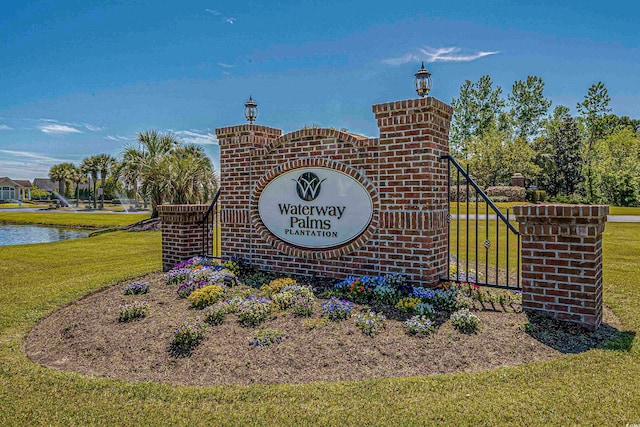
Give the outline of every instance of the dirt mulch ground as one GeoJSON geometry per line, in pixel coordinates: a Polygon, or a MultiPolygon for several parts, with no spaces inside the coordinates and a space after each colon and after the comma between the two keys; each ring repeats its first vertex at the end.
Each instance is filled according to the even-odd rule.
{"type": "MultiPolygon", "coordinates": [[[[202,315],[202,311],[190,309],[187,300],[177,298],[175,287],[165,285],[159,273],[143,278],[151,283],[151,291],[147,295],[123,296],[124,283],[114,285],[75,301],[41,320],[25,339],[24,350],[30,359],[47,367],[103,377],[116,377],[134,381],[153,381],[172,384],[193,385],[297,383],[316,381],[341,381],[380,377],[416,376],[439,373],[470,372],[558,357],[561,353],[585,351],[610,338],[619,332],[607,325],[594,334],[571,326],[565,330],[552,322],[532,328],[534,334],[525,331],[526,317],[523,313],[477,312],[481,320],[481,331],[473,335],[465,335],[455,331],[448,321],[435,333],[427,339],[407,336],[400,320],[388,320],[384,331],[373,339],[363,335],[356,327],[353,319],[340,322],[330,322],[311,329],[304,320],[289,314],[266,321],[263,327],[282,329],[287,337],[282,343],[263,348],[250,347],[248,341],[255,329],[241,327],[232,314],[221,325],[208,327],[205,338],[189,357],[175,357],[170,354],[173,327],[187,319],[195,319],[202,315]],[[128,323],[118,323],[119,304],[134,301],[149,301],[152,309],[146,318],[128,323]],[[531,335],[544,333],[544,344],[531,335]]],[[[612,315],[609,311],[604,319],[612,323],[612,315]]],[[[318,319],[320,311],[318,303],[314,317],[318,319]]]]}

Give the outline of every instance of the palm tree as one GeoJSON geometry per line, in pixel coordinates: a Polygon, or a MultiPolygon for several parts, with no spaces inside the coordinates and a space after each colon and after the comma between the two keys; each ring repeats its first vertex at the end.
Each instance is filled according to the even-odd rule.
{"type": "Polygon", "coordinates": [[[134,148],[128,146],[122,156],[122,160],[114,171],[114,175],[117,179],[122,181],[127,191],[128,195],[133,195],[136,209],[139,209],[138,189],[140,184],[140,172],[138,167],[141,162],[139,158],[141,153],[134,148]]]}
{"type": "Polygon", "coordinates": [[[171,202],[177,204],[203,203],[209,200],[215,192],[218,186],[210,159],[207,157],[202,148],[194,145],[189,145],[177,148],[166,158],[166,164],[169,186],[168,191],[171,202]]]}
{"type": "Polygon", "coordinates": [[[112,156],[107,154],[100,154],[95,156],[96,166],[100,173],[101,185],[102,191],[100,203],[100,209],[103,210],[104,208],[104,191],[106,178],[111,169],[115,163],[116,159],[112,156]]]}
{"type": "Polygon", "coordinates": [[[93,206],[96,210],[97,206],[96,187],[97,183],[99,168],[97,164],[96,156],[93,156],[83,159],[81,166],[82,170],[86,173],[91,173],[91,181],[93,185],[93,206]]]}
{"type": "Polygon", "coordinates": [[[75,185],[76,207],[79,207],[79,184],[87,182],[87,178],[84,171],[81,167],[74,167],[71,171],[69,178],[75,185]]]}
{"type": "MultiPolygon", "coordinates": [[[[62,163],[52,166],[49,172],[49,176],[52,181],[57,181],[59,186],[59,190],[58,194],[63,197],[66,193],[66,189],[67,181],[69,181],[73,170],[74,169],[74,165],[70,163],[62,163]]],[[[61,204],[68,206],[68,203],[62,198],[60,200],[61,204]]]]}
{"type": "Polygon", "coordinates": [[[138,148],[129,147],[125,153],[127,159],[123,158],[123,167],[136,169],[139,171],[140,187],[141,191],[145,198],[151,200],[152,206],[152,219],[158,216],[157,206],[162,204],[169,185],[168,178],[166,171],[166,159],[170,154],[180,143],[174,134],[168,133],[160,133],[156,130],[151,130],[138,133],[138,148]]]}

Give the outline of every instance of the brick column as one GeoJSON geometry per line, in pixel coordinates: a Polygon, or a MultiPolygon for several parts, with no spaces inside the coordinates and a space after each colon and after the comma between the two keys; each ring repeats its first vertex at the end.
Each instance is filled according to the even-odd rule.
{"type": "Polygon", "coordinates": [[[215,129],[219,141],[220,151],[220,187],[221,191],[218,202],[221,207],[220,217],[221,225],[221,254],[223,258],[241,257],[252,262],[255,239],[251,224],[249,210],[252,190],[256,180],[260,178],[262,174],[255,171],[255,151],[271,143],[282,134],[282,130],[265,126],[252,124],[246,124],[215,129]]]}
{"type": "Polygon", "coordinates": [[[447,160],[441,160],[441,156],[449,154],[449,130],[453,109],[448,105],[432,97],[427,97],[374,105],[373,109],[380,131],[380,155],[379,188],[381,205],[380,248],[380,263],[385,271],[402,271],[411,281],[428,286],[436,286],[440,279],[447,277],[447,262],[448,204],[447,195],[448,181],[447,160]]]}
{"type": "MultiPolygon", "coordinates": [[[[194,256],[202,254],[202,245],[203,229],[201,221],[209,206],[207,205],[162,205],[158,207],[159,216],[161,220],[162,238],[162,261],[163,271],[168,271],[177,263],[184,261],[194,256]]],[[[208,239],[212,239],[212,230],[208,226],[206,231],[208,239]]]]}
{"type": "Polygon", "coordinates": [[[537,312],[561,320],[577,323],[591,329],[597,329],[602,321],[602,235],[609,209],[606,205],[589,206],[585,205],[526,205],[513,207],[522,237],[522,268],[523,310],[537,312]]]}

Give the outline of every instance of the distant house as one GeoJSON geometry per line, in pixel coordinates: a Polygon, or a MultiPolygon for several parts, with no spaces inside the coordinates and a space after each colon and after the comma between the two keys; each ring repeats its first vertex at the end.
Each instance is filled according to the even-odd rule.
{"type": "Polygon", "coordinates": [[[7,177],[0,177],[0,201],[21,200],[31,200],[31,182],[27,180],[14,180],[7,177]]]}
{"type": "Polygon", "coordinates": [[[51,193],[55,192],[53,191],[58,191],[59,187],[59,185],[57,181],[52,181],[51,179],[47,178],[35,178],[33,182],[33,186],[42,190],[45,190],[51,193]]]}
{"type": "MultiPolygon", "coordinates": [[[[47,191],[51,194],[57,193],[59,190],[59,181],[54,181],[48,178],[34,178],[33,182],[33,186],[39,189],[47,191]]],[[[79,185],[79,190],[81,191],[85,190],[90,191],[91,187],[89,183],[83,183],[79,185]]],[[[75,184],[69,184],[72,191],[75,189],[75,184]]]]}

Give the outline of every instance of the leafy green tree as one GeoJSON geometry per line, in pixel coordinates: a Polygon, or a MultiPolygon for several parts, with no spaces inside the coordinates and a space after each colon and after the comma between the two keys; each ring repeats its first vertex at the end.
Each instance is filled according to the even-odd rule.
{"type": "Polygon", "coordinates": [[[454,112],[450,130],[450,143],[454,156],[466,158],[467,152],[467,143],[475,133],[475,106],[472,97],[473,84],[470,80],[466,80],[460,88],[459,98],[452,100],[452,105],[454,112]]]}
{"type": "Polygon", "coordinates": [[[618,206],[640,206],[640,138],[630,127],[625,127],[597,142],[594,147],[594,185],[597,190],[598,201],[618,206]]]}
{"type": "Polygon", "coordinates": [[[534,137],[540,133],[544,120],[551,105],[551,101],[546,99],[543,94],[544,84],[542,78],[535,76],[528,76],[526,81],[517,80],[513,85],[511,94],[509,94],[507,103],[510,108],[510,117],[514,128],[515,136],[529,141],[534,137]]]}
{"type": "Polygon", "coordinates": [[[628,116],[624,116],[620,117],[615,114],[607,114],[602,117],[602,121],[603,133],[602,137],[606,137],[616,133],[626,128],[630,129],[634,133],[640,134],[640,120],[636,119],[632,119],[628,116]]]}
{"type": "Polygon", "coordinates": [[[32,200],[36,199],[40,200],[41,199],[49,196],[49,192],[46,190],[33,186],[31,188],[31,194],[32,200]]]}
{"type": "Polygon", "coordinates": [[[471,175],[479,185],[484,186],[508,185],[511,177],[515,173],[521,173],[530,179],[538,174],[539,168],[533,161],[534,151],[523,138],[512,138],[506,133],[494,130],[485,133],[482,137],[472,137],[470,143],[470,150],[471,154],[468,163],[471,175]]]}
{"type": "Polygon", "coordinates": [[[584,181],[583,170],[583,161],[581,149],[582,140],[578,125],[575,119],[561,110],[556,109],[553,116],[558,120],[564,115],[562,122],[556,126],[550,127],[549,133],[540,144],[538,153],[537,162],[542,171],[538,178],[538,185],[551,196],[564,195],[572,195],[578,191],[580,183],[584,181]]]}
{"type": "Polygon", "coordinates": [[[472,83],[468,80],[461,86],[459,98],[451,100],[454,112],[451,128],[451,144],[455,155],[467,159],[469,152],[469,144],[472,137],[482,138],[484,134],[500,127],[499,122],[505,102],[501,97],[502,90],[500,86],[494,87],[490,76],[484,75],[476,83],[472,83]]]}
{"type": "Polygon", "coordinates": [[[594,186],[594,176],[593,172],[594,164],[594,144],[605,135],[605,126],[606,122],[603,119],[604,115],[610,111],[609,105],[610,99],[607,89],[602,82],[598,82],[590,87],[582,102],[577,104],[577,108],[586,129],[587,135],[584,151],[586,187],[587,198],[591,201],[595,201],[594,186]]]}

